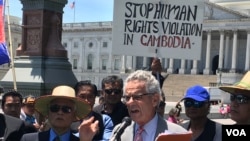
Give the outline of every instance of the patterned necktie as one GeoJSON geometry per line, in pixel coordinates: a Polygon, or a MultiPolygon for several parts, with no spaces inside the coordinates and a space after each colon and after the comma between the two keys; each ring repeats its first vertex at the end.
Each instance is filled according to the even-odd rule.
{"type": "Polygon", "coordinates": [[[142,136],[142,132],[145,130],[141,127],[139,128],[138,128],[136,133],[134,141],[143,141],[142,136]]]}

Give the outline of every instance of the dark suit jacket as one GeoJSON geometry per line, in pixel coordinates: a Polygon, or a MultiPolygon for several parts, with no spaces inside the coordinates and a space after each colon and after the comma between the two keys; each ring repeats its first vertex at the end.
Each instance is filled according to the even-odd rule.
{"type": "Polygon", "coordinates": [[[1,139],[2,137],[4,138],[3,141],[20,141],[21,138],[24,133],[24,122],[21,120],[17,118],[2,114],[0,114],[0,135],[1,139]]]}
{"type": "MultiPolygon", "coordinates": [[[[22,138],[21,137],[21,141],[49,141],[50,134],[50,130],[47,131],[34,133],[32,133],[24,134],[22,138]]],[[[71,133],[70,138],[70,140],[68,141],[79,141],[79,138],[75,136],[71,133]]]]}
{"type": "Polygon", "coordinates": [[[38,131],[33,124],[29,123],[28,123],[24,121],[25,127],[24,131],[25,135],[27,133],[33,133],[38,132],[38,131]]]}

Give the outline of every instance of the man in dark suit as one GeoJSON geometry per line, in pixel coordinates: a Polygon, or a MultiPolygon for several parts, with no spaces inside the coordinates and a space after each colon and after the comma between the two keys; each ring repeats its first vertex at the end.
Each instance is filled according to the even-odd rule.
{"type": "MultiPolygon", "coordinates": [[[[2,97],[2,104],[1,102],[2,109],[5,115],[8,115],[13,117],[20,118],[21,108],[22,103],[23,99],[21,93],[20,93],[16,91],[11,91],[4,93],[4,95],[2,97]]],[[[24,133],[31,133],[36,132],[38,131],[33,124],[31,124],[25,121],[24,124],[25,124],[24,133]]]]}
{"type": "Polygon", "coordinates": [[[36,99],[35,102],[35,109],[45,117],[47,117],[51,127],[49,130],[43,132],[35,133],[24,134],[21,140],[22,141],[79,141],[79,138],[77,137],[71,132],[70,127],[73,121],[81,120],[89,114],[91,110],[91,106],[86,102],[83,100],[76,98],[74,89],[68,86],[62,85],[63,86],[58,86],[54,88],[51,95],[42,96],[36,99]]]}
{"type": "Polygon", "coordinates": [[[17,118],[11,116],[5,115],[0,113],[0,140],[3,141],[20,141],[21,138],[24,133],[24,122],[21,120],[17,118]]]}

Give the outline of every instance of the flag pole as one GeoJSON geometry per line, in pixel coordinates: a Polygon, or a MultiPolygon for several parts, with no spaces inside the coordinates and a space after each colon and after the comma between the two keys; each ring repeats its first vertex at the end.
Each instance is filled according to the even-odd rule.
{"type": "Polygon", "coordinates": [[[14,90],[17,90],[16,79],[15,71],[14,62],[13,50],[12,45],[11,29],[10,25],[9,12],[9,0],[6,0],[6,4],[7,4],[6,6],[8,11],[7,16],[8,29],[9,41],[10,50],[11,58],[11,64],[13,79],[14,90]]]}
{"type": "Polygon", "coordinates": [[[76,0],[74,2],[74,24],[75,22],[75,14],[76,4],[76,0]]]}

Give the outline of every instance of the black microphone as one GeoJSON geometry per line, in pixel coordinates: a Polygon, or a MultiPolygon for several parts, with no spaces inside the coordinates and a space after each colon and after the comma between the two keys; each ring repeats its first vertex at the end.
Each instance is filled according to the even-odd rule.
{"type": "Polygon", "coordinates": [[[120,139],[121,134],[124,132],[125,128],[127,128],[131,123],[132,122],[130,118],[128,117],[124,117],[121,124],[120,125],[117,129],[116,131],[115,129],[112,139],[109,141],[119,141],[120,139]]]}

